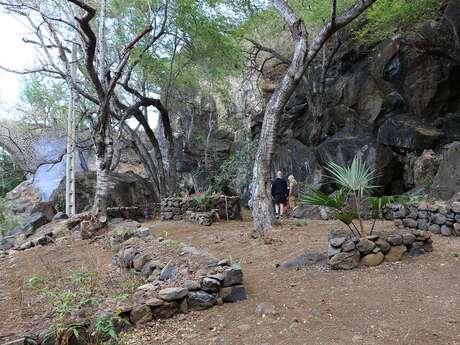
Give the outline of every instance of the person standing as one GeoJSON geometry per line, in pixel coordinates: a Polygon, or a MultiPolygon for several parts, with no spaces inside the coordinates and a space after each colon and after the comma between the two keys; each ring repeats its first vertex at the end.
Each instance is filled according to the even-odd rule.
{"type": "Polygon", "coordinates": [[[297,206],[297,202],[299,195],[299,188],[298,183],[295,179],[293,175],[288,176],[289,192],[289,205],[291,210],[294,210],[297,206]]]}
{"type": "Polygon", "coordinates": [[[283,177],[283,172],[279,169],[276,174],[276,179],[272,183],[271,189],[271,193],[275,203],[276,218],[283,217],[285,209],[285,205],[287,201],[288,191],[287,181],[283,177]]]}

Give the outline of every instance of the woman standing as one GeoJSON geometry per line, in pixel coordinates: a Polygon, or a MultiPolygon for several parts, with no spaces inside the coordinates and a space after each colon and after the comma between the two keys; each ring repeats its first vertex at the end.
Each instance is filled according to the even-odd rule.
{"type": "Polygon", "coordinates": [[[288,176],[289,190],[289,205],[292,211],[293,210],[297,207],[297,202],[299,194],[299,188],[298,184],[293,175],[288,176]]]}

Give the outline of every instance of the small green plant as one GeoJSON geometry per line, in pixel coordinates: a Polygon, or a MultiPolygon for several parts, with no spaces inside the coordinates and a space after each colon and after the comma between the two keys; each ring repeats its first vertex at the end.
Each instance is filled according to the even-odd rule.
{"type": "Polygon", "coordinates": [[[191,200],[191,202],[195,204],[197,206],[203,211],[207,211],[211,206],[211,201],[212,189],[211,187],[206,190],[206,191],[202,193],[198,196],[194,196],[191,200]]]}
{"type": "Polygon", "coordinates": [[[121,285],[122,291],[122,293],[128,295],[128,296],[134,293],[138,287],[144,283],[143,279],[138,275],[131,271],[129,271],[126,278],[121,285]]]}
{"type": "Polygon", "coordinates": [[[119,339],[116,328],[116,323],[123,320],[117,316],[113,316],[104,314],[97,317],[95,322],[94,329],[92,336],[96,339],[94,339],[97,344],[111,345],[115,345],[119,344],[119,339]]]}
{"type": "Polygon", "coordinates": [[[33,275],[25,280],[25,284],[29,287],[33,287],[34,288],[44,283],[44,279],[41,277],[37,275],[33,275]]]}
{"type": "Polygon", "coordinates": [[[302,227],[308,225],[308,220],[304,219],[294,219],[292,222],[293,225],[297,227],[302,227]]]}
{"type": "Polygon", "coordinates": [[[167,239],[162,242],[161,243],[161,244],[169,249],[173,249],[177,248],[180,243],[180,241],[176,240],[167,239]]]}

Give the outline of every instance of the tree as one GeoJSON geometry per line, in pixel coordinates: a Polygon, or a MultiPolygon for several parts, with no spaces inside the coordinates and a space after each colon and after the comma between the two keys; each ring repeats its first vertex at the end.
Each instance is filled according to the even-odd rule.
{"type": "Polygon", "coordinates": [[[266,107],[253,172],[255,181],[252,192],[252,211],[254,222],[254,236],[263,235],[272,228],[275,222],[270,195],[270,168],[274,150],[274,143],[280,119],[286,104],[305,72],[324,45],[332,35],[350,23],[377,0],[359,0],[351,7],[337,16],[337,0],[332,0],[331,13],[330,19],[308,45],[308,32],[303,21],[284,0],[271,0],[272,4],[289,28],[294,44],[292,59],[286,72],[277,86],[266,107]]]}

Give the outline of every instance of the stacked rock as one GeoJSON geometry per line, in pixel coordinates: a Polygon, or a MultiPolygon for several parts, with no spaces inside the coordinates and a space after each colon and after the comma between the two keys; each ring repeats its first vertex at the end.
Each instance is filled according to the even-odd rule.
{"type": "MultiPolygon", "coordinates": [[[[203,205],[199,205],[195,199],[173,198],[166,198],[161,201],[161,208],[160,210],[161,220],[183,220],[186,216],[187,211],[196,212],[203,212],[203,205]]],[[[238,196],[229,196],[222,195],[218,196],[210,196],[206,209],[216,210],[221,219],[228,219],[232,220],[241,218],[240,209],[240,200],[238,196]]]]}
{"type": "Polygon", "coordinates": [[[193,223],[201,225],[210,226],[215,221],[219,220],[219,218],[217,210],[212,210],[214,211],[206,212],[199,212],[187,211],[186,214],[186,220],[193,223]]]}
{"type": "Polygon", "coordinates": [[[401,217],[395,217],[395,225],[399,227],[412,228],[416,228],[420,230],[428,230],[435,234],[440,234],[444,236],[460,236],[460,202],[451,202],[453,203],[439,202],[431,203],[425,202],[421,202],[418,206],[409,208],[409,210],[401,217]]]}
{"type": "Polygon", "coordinates": [[[372,266],[380,265],[384,261],[389,262],[400,261],[405,254],[412,256],[420,255],[433,250],[431,236],[430,232],[414,229],[413,230],[383,235],[373,235],[358,239],[343,234],[331,234],[328,245],[328,262],[331,268],[337,270],[349,270],[358,267],[359,265],[372,266]]]}

